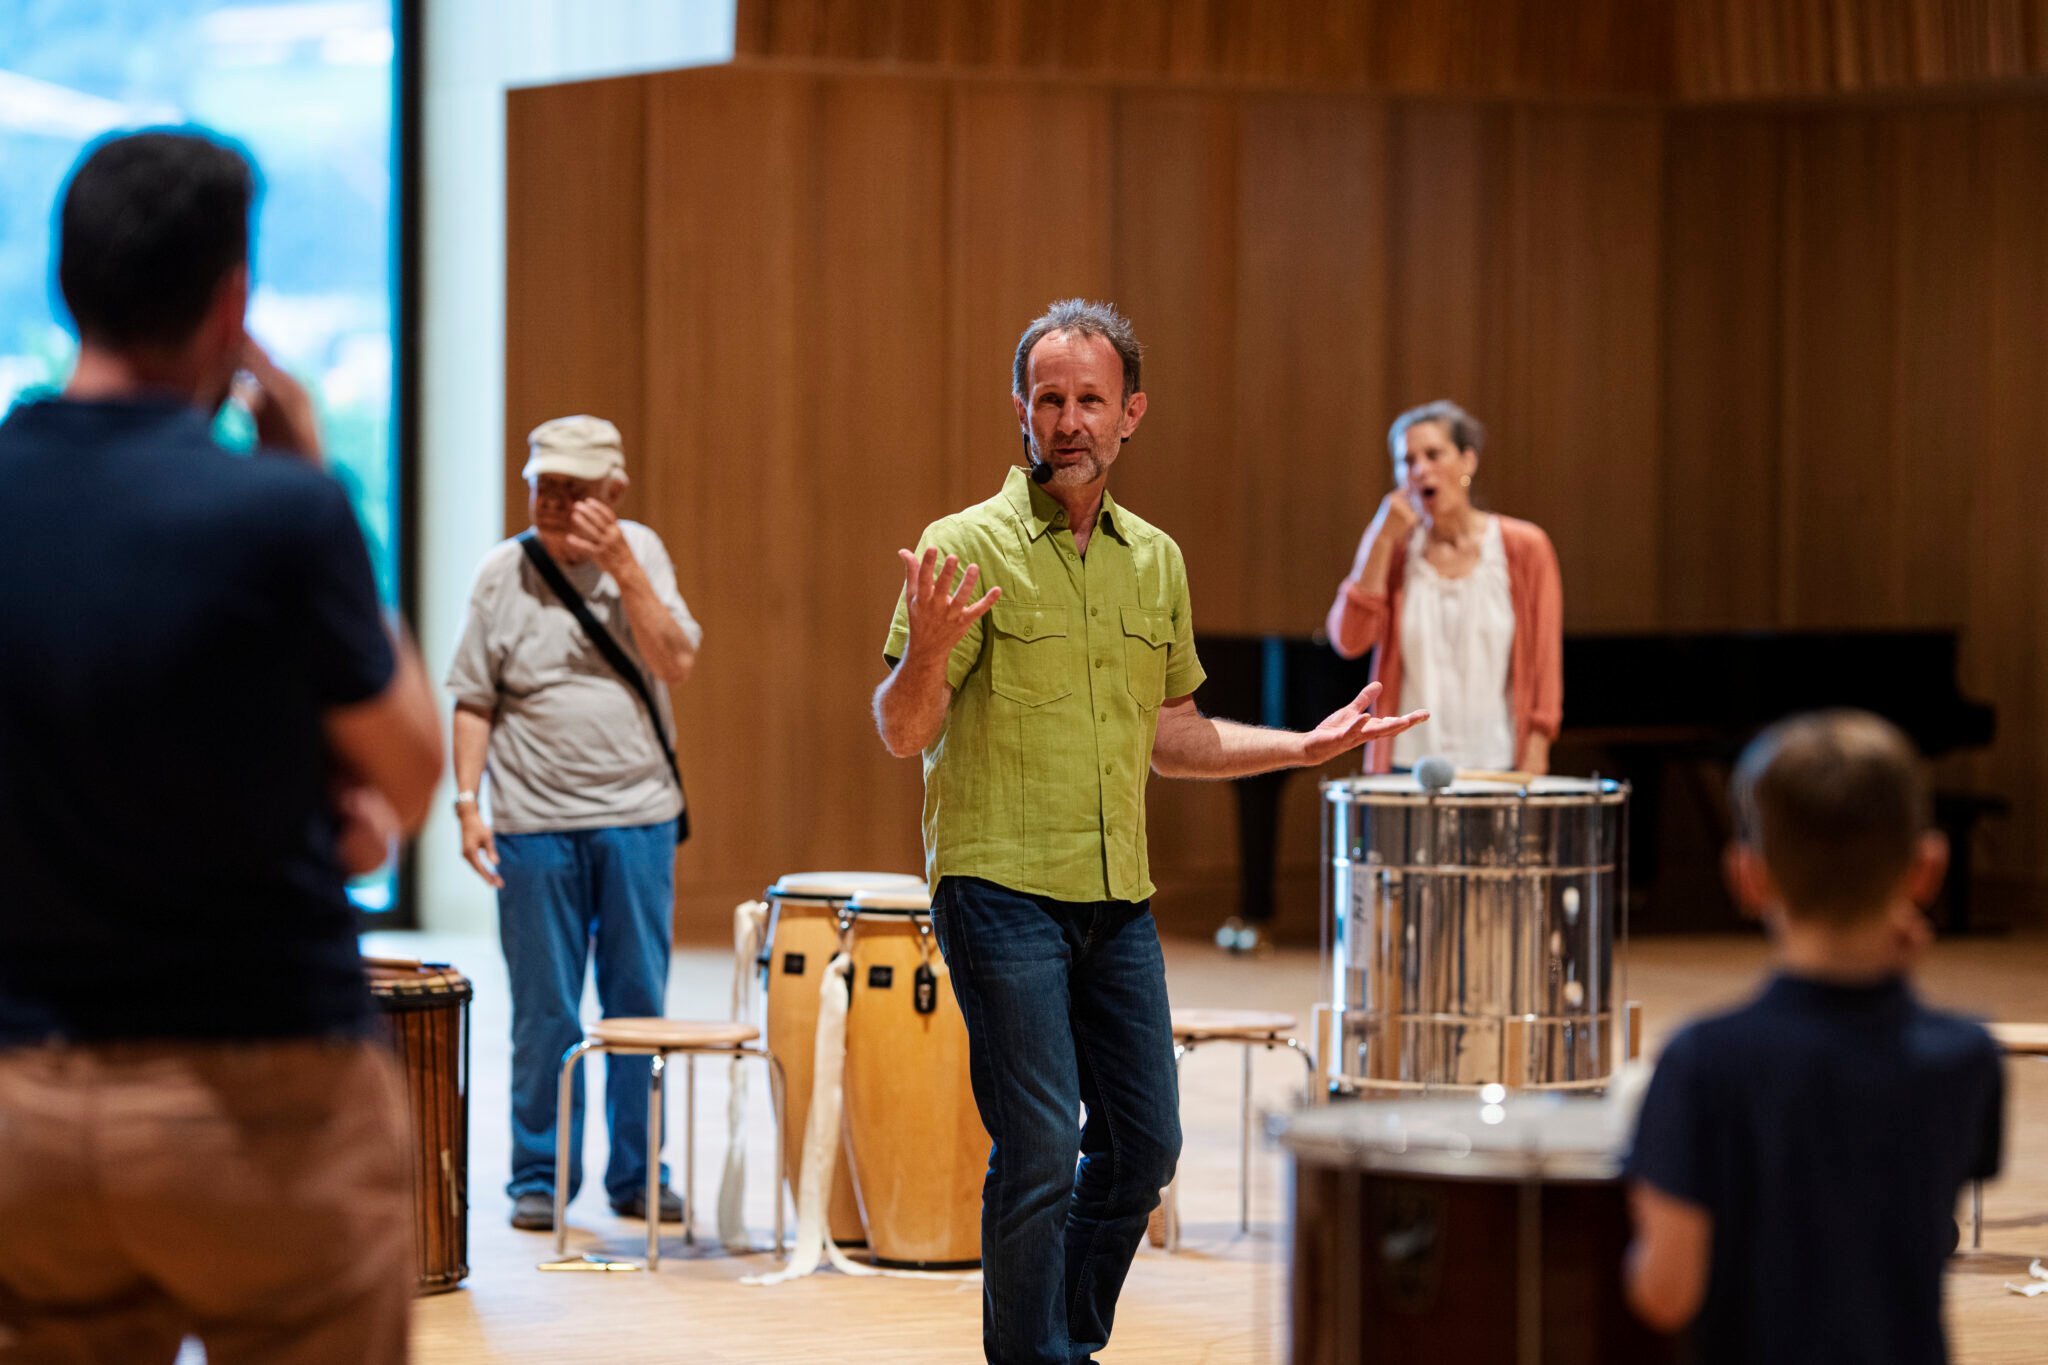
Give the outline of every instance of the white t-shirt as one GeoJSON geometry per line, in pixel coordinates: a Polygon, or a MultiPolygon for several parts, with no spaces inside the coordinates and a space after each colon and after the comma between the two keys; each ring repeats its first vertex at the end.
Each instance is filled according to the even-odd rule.
{"type": "Polygon", "coordinates": [[[1426,530],[1418,525],[1408,546],[1406,580],[1400,623],[1403,670],[1399,707],[1404,711],[1428,708],[1431,720],[1396,737],[1392,762],[1411,767],[1423,756],[1441,755],[1459,767],[1502,769],[1513,767],[1515,732],[1509,689],[1509,668],[1515,625],[1506,554],[1498,517],[1489,515],[1481,535],[1479,560],[1472,572],[1456,578],[1443,577],[1425,558],[1426,530]]]}
{"type": "MultiPolygon", "coordinates": [[[[534,570],[517,540],[505,540],[488,552],[475,578],[467,619],[445,684],[457,704],[494,714],[486,770],[491,824],[500,833],[537,833],[654,824],[677,816],[683,803],[644,707],[534,570]]],[[[667,689],[647,673],[614,579],[592,562],[562,566],[563,574],[646,677],[672,744],[677,734],[667,689]]],[[[673,567],[657,533],[640,523],[621,520],[620,527],[659,599],[695,647],[703,634],[677,589],[673,567]]]]}

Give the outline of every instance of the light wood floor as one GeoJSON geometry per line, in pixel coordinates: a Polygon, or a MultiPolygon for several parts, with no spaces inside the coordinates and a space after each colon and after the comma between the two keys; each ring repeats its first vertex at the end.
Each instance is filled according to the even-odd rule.
{"type": "MultiPolygon", "coordinates": [[[[970,1362],[979,1360],[979,1285],[846,1278],[830,1272],[770,1289],[739,1285],[738,1278],[774,1267],[767,1255],[727,1256],[708,1237],[693,1249],[669,1235],[659,1275],[541,1275],[533,1267],[551,1251],[548,1235],[513,1232],[506,1223],[508,1028],[502,961],[493,940],[374,934],[366,951],[450,961],[476,982],[469,1279],[463,1290],[419,1301],[415,1322],[416,1359],[424,1365],[470,1362],[695,1362],[970,1362]]],[[[1145,1246],[1130,1274],[1106,1365],[1191,1365],[1278,1361],[1284,1357],[1287,1212],[1282,1155],[1254,1147],[1250,1234],[1235,1230],[1239,1057],[1232,1047],[1193,1054],[1184,1069],[1183,1249],[1175,1256],[1145,1246]]],[[[2022,1059],[2009,1066],[2008,1176],[1987,1188],[1985,1251],[1953,1261],[1948,1294],[1956,1365],[2032,1365],[2048,1359],[2048,1296],[2029,1300],[2005,1292],[2003,1281],[2024,1278],[2029,1257],[2048,1254],[2048,1063],[2022,1059]]],[[[1630,992],[1644,1002],[1651,1048],[1688,1015],[1747,993],[1764,964],[1763,946],[1752,939],[1638,940],[1630,958],[1630,992]]],[[[2048,936],[1937,944],[1921,982],[1930,999],[1999,1019],[2048,1019],[2048,936]]],[[[1175,1004],[1277,1008],[1300,1012],[1321,996],[1314,952],[1286,952],[1262,961],[1229,960],[1202,943],[1168,943],[1169,978],[1175,1004]]],[[[601,1119],[590,1124],[587,1188],[570,1211],[573,1247],[636,1254],[643,1225],[611,1217],[597,1179],[605,1146],[601,1119]]],[[[724,1013],[731,975],[731,952],[692,947],[677,952],[669,1013],[710,1018],[724,1013]]],[[[710,1209],[725,1148],[723,1068],[699,1070],[697,1194],[710,1209]]],[[[749,1134],[748,1226],[765,1242],[770,1219],[764,1178],[771,1155],[765,1088],[756,1083],[749,1134]]],[[[1301,1067],[1274,1054],[1258,1061],[1255,1103],[1282,1108],[1301,1087],[1301,1067]]],[[[671,1090],[669,1158],[682,1173],[680,1084],[671,1090]]]]}

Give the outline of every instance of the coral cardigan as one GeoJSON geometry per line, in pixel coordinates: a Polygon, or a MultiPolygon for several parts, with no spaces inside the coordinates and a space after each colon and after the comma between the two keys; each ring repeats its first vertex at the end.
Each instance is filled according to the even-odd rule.
{"type": "MultiPolygon", "coordinates": [[[[1509,687],[1518,761],[1530,732],[1555,740],[1562,717],[1561,576],[1554,548],[1546,534],[1533,523],[1500,515],[1515,626],[1509,665],[1509,687]]],[[[1402,661],[1400,631],[1407,553],[1405,540],[1394,549],[1385,593],[1370,593],[1348,576],[1340,585],[1326,622],[1329,638],[1339,654],[1350,659],[1375,646],[1373,677],[1384,685],[1378,712],[1391,715],[1401,710],[1402,661]]],[[[1368,772],[1385,772],[1391,767],[1392,741],[1377,741],[1368,748],[1365,767],[1368,772]]]]}

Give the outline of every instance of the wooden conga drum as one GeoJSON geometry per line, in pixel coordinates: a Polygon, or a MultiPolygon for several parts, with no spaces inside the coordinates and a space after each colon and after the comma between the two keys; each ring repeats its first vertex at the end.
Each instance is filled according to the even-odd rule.
{"type": "Polygon", "coordinates": [[[413,1155],[411,1178],[418,1287],[422,1294],[453,1290],[467,1275],[467,1131],[469,1080],[469,1006],[474,991],[467,978],[445,965],[386,959],[365,960],[372,998],[379,1011],[385,1033],[403,1068],[413,1155]]]}
{"type": "Polygon", "coordinates": [[[933,933],[929,899],[924,893],[863,892],[853,897],[851,1006],[847,1028],[845,1107],[856,1189],[873,1259],[882,1266],[954,1270],[979,1265],[981,1193],[991,1146],[972,1097],[967,1032],[933,933]]]}
{"type": "MultiPolygon", "coordinates": [[[[784,876],[765,893],[772,911],[765,962],[766,1046],[781,1064],[787,1081],[781,1119],[785,1172],[793,1198],[800,1201],[802,1160],[814,1081],[815,1037],[824,969],[842,945],[841,919],[855,894],[863,889],[923,892],[923,880],[906,874],[855,871],[798,873],[784,876]]],[[[828,1203],[827,1228],[832,1241],[847,1246],[861,1246],[866,1239],[843,1144],[828,1203]]]]}
{"type": "Polygon", "coordinates": [[[1300,1365],[1678,1365],[1679,1344],[1639,1323],[1625,1305],[1622,1277],[1630,1226],[1617,1152],[1624,1137],[1609,1106],[1594,1098],[1523,1094],[1488,1102],[1446,1100],[1337,1103],[1288,1118],[1279,1138],[1295,1158],[1290,1362],[1300,1365]]]}

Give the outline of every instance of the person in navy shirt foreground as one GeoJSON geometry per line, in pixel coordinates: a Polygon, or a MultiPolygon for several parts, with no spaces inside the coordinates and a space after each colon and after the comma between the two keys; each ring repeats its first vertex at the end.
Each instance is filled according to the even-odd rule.
{"type": "Polygon", "coordinates": [[[1920,909],[1940,887],[1948,849],[1931,829],[1927,780],[1909,742],[1893,725],[1866,713],[1842,711],[1794,717],[1763,733],[1741,757],[1731,786],[1737,833],[1725,861],[1737,902],[1766,921],[1774,938],[1776,971],[1759,995],[1740,1009],[1691,1023],[1665,1048],[1646,1095],[1627,1165],[1636,1232],[1624,1272],[1629,1300],[1641,1318],[1666,1332],[1690,1328],[1697,1365],[1938,1365],[1948,1359],[1942,1320],[1942,1270],[1956,1243],[1955,1202],[1963,1183],[1997,1173],[2003,1091],[1998,1049],[1978,1023],[1922,1005],[1906,978],[1930,934],[1920,909]]]}

